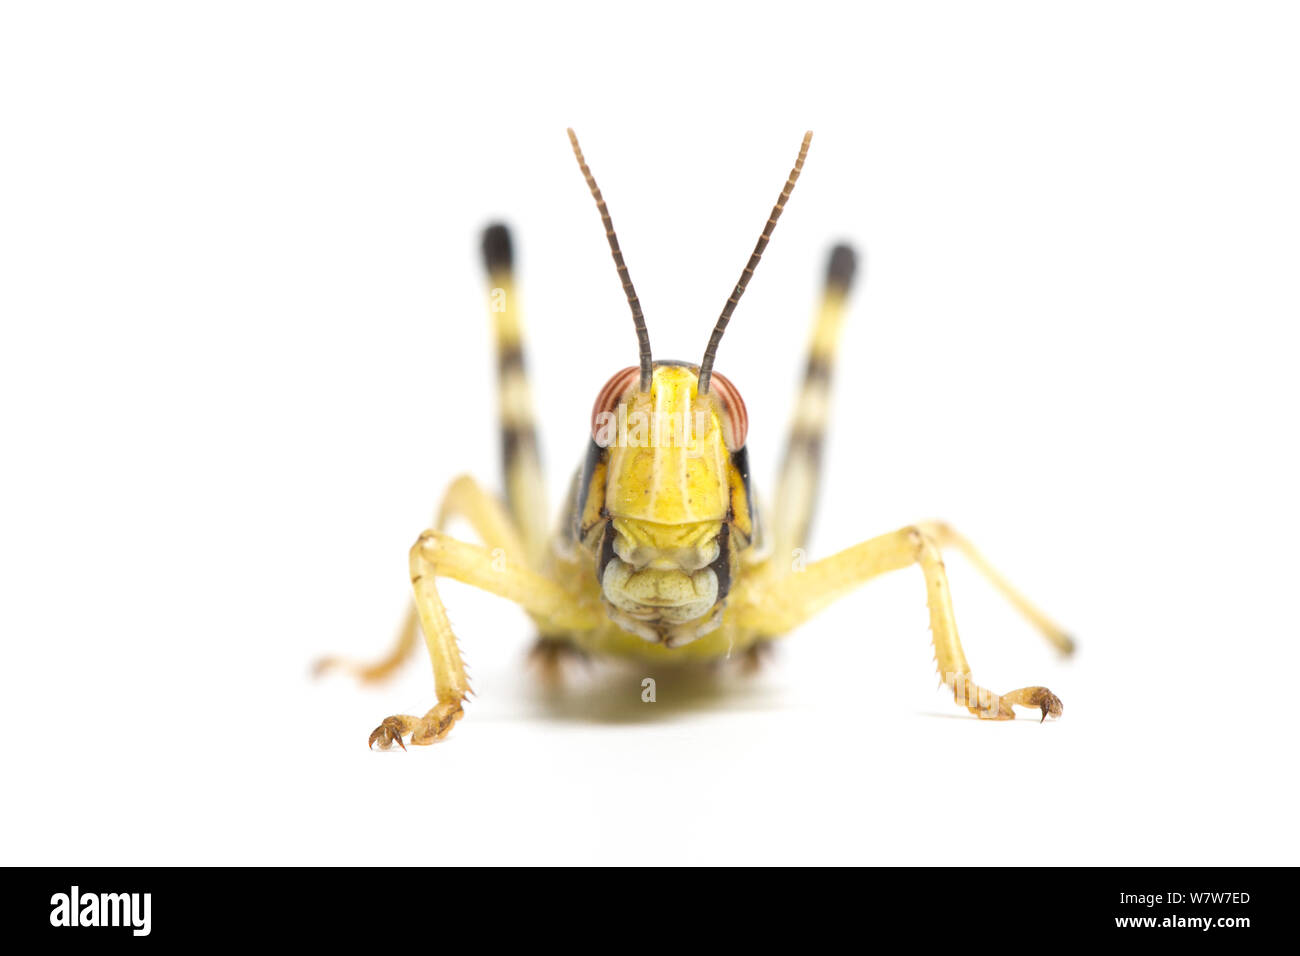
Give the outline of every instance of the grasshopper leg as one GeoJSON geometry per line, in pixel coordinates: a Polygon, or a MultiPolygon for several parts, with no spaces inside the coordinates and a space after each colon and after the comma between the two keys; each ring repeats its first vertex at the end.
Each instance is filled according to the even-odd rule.
{"type": "Polygon", "coordinates": [[[925,579],[933,643],[940,680],[951,690],[955,702],[983,719],[1014,719],[1014,706],[1037,707],[1045,717],[1060,717],[1064,709],[1059,698],[1044,686],[1030,686],[999,695],[975,684],[958,636],[947,577],[938,542],[923,526],[914,525],[874,538],[807,566],[805,570],[782,578],[761,588],[748,589],[741,595],[735,613],[736,624],[761,635],[775,636],[793,629],[831,602],[872,577],[919,564],[925,579]]]}
{"type": "Polygon", "coordinates": [[[407,735],[412,744],[429,744],[446,736],[463,712],[463,704],[471,689],[461,653],[436,584],[437,577],[453,578],[521,605],[545,632],[592,629],[602,623],[600,608],[588,606],[554,581],[521,565],[499,561],[500,555],[482,546],[465,543],[433,529],[422,534],[410,551],[410,571],[418,616],[433,669],[436,703],[424,716],[393,715],[385,719],[370,735],[370,745],[379,744],[384,750],[407,735]]]}
{"type": "Polygon", "coordinates": [[[549,506],[540,456],[531,387],[526,365],[521,312],[514,273],[514,251],[511,233],[500,223],[485,228],[482,238],[482,250],[489,288],[489,305],[497,358],[497,380],[502,449],[502,462],[506,505],[532,567],[539,568],[544,564],[550,541],[549,506]]]}
{"type": "Polygon", "coordinates": [[[795,413],[782,457],[770,527],[773,551],[779,558],[775,568],[784,570],[793,551],[805,548],[820,486],[825,436],[832,404],[831,386],[840,331],[846,313],[849,293],[857,267],[857,253],[849,246],[840,243],[832,249],[828,261],[824,287],[814,321],[803,378],[795,404],[795,413]]]}
{"type": "Polygon", "coordinates": [[[967,539],[950,526],[942,522],[924,522],[917,526],[943,550],[953,548],[960,552],[1062,655],[1071,655],[1075,649],[1075,642],[1069,634],[1026,598],[999,572],[988,561],[967,539]]]}
{"type": "MultiPolygon", "coordinates": [[[[514,563],[523,559],[524,547],[511,519],[498,499],[480,485],[472,476],[462,475],[455,479],[446,491],[433,526],[443,530],[453,518],[464,518],[488,548],[492,549],[499,562],[514,563]]],[[[368,663],[353,661],[338,657],[326,657],[314,663],[313,673],[318,676],[333,670],[343,670],[364,683],[378,683],[392,677],[417,648],[420,631],[419,617],[413,600],[408,606],[396,640],[387,654],[381,659],[368,663]]]]}

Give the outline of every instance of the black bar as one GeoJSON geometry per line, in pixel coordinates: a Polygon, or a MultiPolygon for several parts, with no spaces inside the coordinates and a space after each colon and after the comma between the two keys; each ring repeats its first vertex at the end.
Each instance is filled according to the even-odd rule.
{"type": "Polygon", "coordinates": [[[553,877],[524,869],[489,872],[468,867],[413,869],[312,868],[11,868],[2,910],[7,928],[95,943],[102,939],[244,941],[253,926],[280,928],[297,943],[335,943],[346,933],[364,933],[373,943],[405,933],[440,930],[456,919],[483,934],[486,925],[534,929],[559,944],[566,933],[583,936],[599,925],[610,927],[634,949],[666,945],[699,919],[736,941],[792,931],[804,937],[847,932],[853,940],[901,938],[958,944],[961,952],[984,945],[1048,952],[1067,944],[1128,939],[1138,943],[1167,942],[1179,947],[1199,941],[1228,946],[1288,932],[1294,869],[1168,868],[1011,868],[994,859],[988,866],[940,869],[714,870],[626,869],[613,874],[573,868],[553,877]],[[118,927],[71,925],[60,905],[75,885],[83,914],[118,911],[118,927]],[[148,925],[142,920],[144,894],[148,894],[148,925]],[[130,909],[120,894],[137,894],[130,909]],[[99,894],[115,894],[104,907],[99,894]]]}

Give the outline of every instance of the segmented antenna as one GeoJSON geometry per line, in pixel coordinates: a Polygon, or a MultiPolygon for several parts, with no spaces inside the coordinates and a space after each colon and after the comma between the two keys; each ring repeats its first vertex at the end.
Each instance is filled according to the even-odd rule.
{"type": "Polygon", "coordinates": [[[577,161],[596,204],[606,232],[606,236],[632,313],[640,350],[640,367],[639,390],[644,393],[649,390],[652,378],[652,358],[648,331],[636,292],[630,278],[609,213],[601,192],[585,160],[574,130],[570,127],[567,131],[577,161]]]}
{"type": "Polygon", "coordinates": [[[724,307],[709,340],[700,368],[697,390],[700,394],[708,393],[717,349],[732,314],[759,262],[779,218],[800,174],[812,137],[812,131],[806,131],[796,162],[780,195],[770,215],[769,219],[735,288],[724,307]]]}

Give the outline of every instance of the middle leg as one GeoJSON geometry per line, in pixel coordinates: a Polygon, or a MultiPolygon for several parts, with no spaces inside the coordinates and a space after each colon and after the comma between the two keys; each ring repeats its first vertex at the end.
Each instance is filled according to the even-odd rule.
{"type": "MultiPolygon", "coordinates": [[[[472,476],[462,475],[455,479],[445,493],[434,524],[435,529],[444,530],[453,518],[464,518],[483,542],[495,555],[499,563],[522,564],[525,559],[525,549],[520,536],[506,510],[498,499],[480,485],[472,476]]],[[[420,625],[415,603],[412,598],[408,606],[396,640],[388,652],[379,660],[363,663],[336,657],[327,657],[315,663],[314,672],[318,676],[334,669],[345,670],[364,683],[379,683],[391,677],[414,652],[418,644],[420,625]]]]}

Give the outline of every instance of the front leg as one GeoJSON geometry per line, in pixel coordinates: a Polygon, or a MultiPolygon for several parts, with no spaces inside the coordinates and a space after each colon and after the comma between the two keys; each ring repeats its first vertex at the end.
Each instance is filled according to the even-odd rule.
{"type": "Polygon", "coordinates": [[[431,530],[424,532],[410,551],[410,569],[416,608],[432,665],[437,703],[423,716],[395,715],[384,720],[370,735],[371,746],[377,742],[386,749],[408,735],[412,744],[428,744],[447,735],[461,715],[470,687],[461,653],[436,586],[436,577],[449,577],[513,601],[533,616],[545,633],[591,629],[602,621],[599,608],[587,606],[555,582],[525,567],[502,561],[500,553],[456,540],[440,532],[431,530]]]}
{"type": "Polygon", "coordinates": [[[767,637],[787,633],[835,600],[870,578],[917,564],[925,577],[933,643],[940,680],[952,690],[955,702],[984,719],[1012,719],[1014,705],[1038,707],[1044,720],[1048,716],[1059,717],[1063,710],[1061,701],[1045,687],[1025,687],[1000,696],[975,684],[959,640],[946,573],[937,542],[920,526],[911,526],[867,541],[812,564],[803,571],[741,593],[734,612],[737,625],[767,637]]]}

